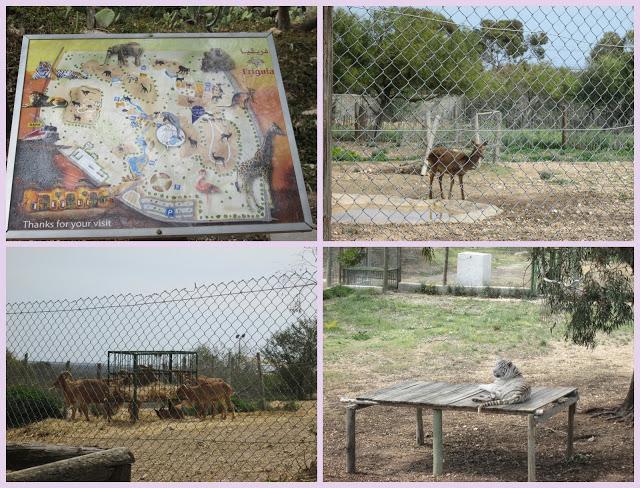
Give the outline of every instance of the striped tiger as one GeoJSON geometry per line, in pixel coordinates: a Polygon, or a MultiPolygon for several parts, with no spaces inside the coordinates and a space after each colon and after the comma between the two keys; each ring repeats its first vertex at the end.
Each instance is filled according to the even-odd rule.
{"type": "Polygon", "coordinates": [[[531,395],[531,389],[525,380],[522,374],[514,363],[509,360],[498,360],[493,370],[494,382],[491,384],[480,385],[481,389],[489,394],[488,396],[478,397],[472,398],[472,401],[481,403],[478,407],[478,413],[480,413],[482,408],[499,405],[507,405],[527,402],[531,395]]]}

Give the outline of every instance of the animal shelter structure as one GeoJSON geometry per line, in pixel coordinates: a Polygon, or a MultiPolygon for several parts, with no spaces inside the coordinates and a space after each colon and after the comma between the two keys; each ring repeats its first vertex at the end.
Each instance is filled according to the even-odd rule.
{"type": "MultiPolygon", "coordinates": [[[[357,396],[353,399],[342,399],[346,404],[346,435],[347,439],[346,464],[347,473],[356,473],[356,414],[357,410],[372,406],[380,405],[398,407],[411,407],[416,409],[416,441],[418,445],[424,445],[423,409],[427,408],[433,410],[433,476],[442,476],[444,454],[442,412],[448,410],[477,411],[478,405],[472,401],[473,397],[482,394],[481,384],[454,384],[439,382],[429,382],[412,380],[357,396]]],[[[524,403],[486,407],[482,410],[490,413],[526,416],[528,420],[528,435],[527,439],[528,451],[528,481],[536,481],[536,426],[564,410],[568,410],[567,447],[567,458],[573,454],[574,419],[577,402],[579,398],[577,389],[572,387],[532,387],[531,398],[524,403]]]]}
{"type": "Polygon", "coordinates": [[[140,388],[147,387],[158,389],[165,384],[173,385],[180,384],[189,379],[197,379],[198,369],[198,353],[190,351],[179,351],[170,350],[166,351],[108,351],[107,375],[110,380],[118,380],[122,388],[130,390],[131,394],[131,406],[133,418],[138,421],[139,395],[140,388]]]}

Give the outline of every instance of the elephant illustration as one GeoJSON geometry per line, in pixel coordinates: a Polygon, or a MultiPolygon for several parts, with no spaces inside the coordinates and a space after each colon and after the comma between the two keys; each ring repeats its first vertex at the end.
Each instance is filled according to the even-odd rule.
{"type": "Polygon", "coordinates": [[[135,66],[140,66],[140,60],[144,50],[138,43],[132,42],[133,43],[120,44],[114,45],[108,48],[106,53],[105,64],[107,63],[112,56],[117,55],[119,65],[127,65],[127,57],[133,57],[135,66]]]}

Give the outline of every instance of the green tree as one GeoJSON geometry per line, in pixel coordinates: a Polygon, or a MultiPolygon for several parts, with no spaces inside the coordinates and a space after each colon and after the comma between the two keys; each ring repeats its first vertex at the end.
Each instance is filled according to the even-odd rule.
{"type": "MultiPolygon", "coordinates": [[[[633,323],[633,283],[634,263],[633,248],[534,248],[531,253],[532,263],[538,271],[540,289],[551,312],[566,319],[565,338],[576,344],[588,347],[596,347],[598,333],[608,334],[622,326],[633,323]]],[[[624,402],[614,411],[606,411],[600,413],[617,418],[622,417],[628,418],[633,416],[634,395],[632,377],[630,386],[624,402]]]]}
{"type": "Polygon", "coordinates": [[[364,18],[342,9],[337,9],[334,16],[335,88],[336,93],[355,93],[375,98],[374,137],[381,128],[383,121],[391,119],[394,113],[405,110],[408,104],[426,101],[440,96],[462,94],[482,71],[477,33],[459,27],[445,16],[427,9],[394,7],[374,11],[370,17],[364,18]]]}
{"type": "Polygon", "coordinates": [[[271,364],[282,381],[289,391],[298,400],[310,399],[316,393],[317,355],[317,328],[316,321],[311,319],[303,319],[276,333],[271,337],[263,350],[263,354],[267,362],[271,364]]]}
{"type": "Polygon", "coordinates": [[[633,33],[628,31],[623,38],[614,32],[606,32],[591,51],[587,68],[581,74],[579,80],[579,87],[576,94],[578,100],[593,106],[604,108],[610,114],[606,124],[610,126],[631,124],[633,116],[634,80],[633,33]]]}

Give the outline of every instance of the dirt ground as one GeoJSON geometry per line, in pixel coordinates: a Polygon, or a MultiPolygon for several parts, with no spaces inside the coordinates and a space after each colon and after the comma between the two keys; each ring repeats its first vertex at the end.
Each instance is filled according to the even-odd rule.
{"type": "Polygon", "coordinates": [[[134,425],[129,422],[123,410],[110,425],[105,420],[92,417],[91,421],[51,419],[7,431],[7,442],[44,443],[104,447],[129,447],[135,456],[132,474],[132,481],[295,481],[316,480],[316,402],[301,402],[301,408],[296,412],[274,411],[236,414],[236,418],[223,420],[218,416],[214,419],[160,420],[150,408],[141,410],[141,420],[134,425]]]}
{"type": "MultiPolygon", "coordinates": [[[[633,162],[586,163],[538,162],[517,163],[484,163],[479,169],[466,173],[464,184],[466,201],[493,205],[502,210],[501,214],[473,223],[434,222],[422,225],[401,224],[383,225],[342,224],[335,221],[332,227],[333,240],[506,240],[629,240],[633,238],[633,162]]],[[[418,174],[399,174],[394,172],[403,162],[376,163],[360,162],[354,163],[335,162],[332,172],[332,193],[396,196],[425,200],[428,196],[429,179],[418,174]]],[[[460,198],[459,188],[456,181],[452,198],[460,198]]],[[[434,196],[440,198],[436,179],[434,183],[434,196]]],[[[444,178],[445,196],[448,192],[447,177],[444,178]]]]}
{"type": "MultiPolygon", "coordinates": [[[[444,449],[444,474],[436,479],[432,474],[432,443],[429,411],[424,411],[426,446],[415,446],[415,413],[414,409],[375,406],[358,411],[356,423],[357,442],[357,474],[345,474],[345,447],[344,406],[338,400],[408,379],[417,379],[456,382],[489,382],[493,359],[484,360],[477,364],[468,358],[447,359],[448,369],[429,352],[431,346],[426,343],[423,349],[406,351],[407,367],[400,370],[395,365],[379,366],[386,361],[383,353],[376,351],[363,352],[356,357],[343,357],[331,363],[325,361],[324,410],[324,480],[333,481],[527,481],[527,422],[525,417],[443,411],[444,449]],[[350,371],[347,376],[340,371],[350,371]]],[[[575,422],[574,458],[565,461],[567,413],[560,413],[539,426],[537,433],[537,480],[542,481],[633,481],[633,428],[627,424],[592,417],[585,412],[591,408],[616,407],[623,401],[631,378],[633,359],[633,341],[622,341],[611,338],[605,340],[592,350],[558,341],[551,343],[547,355],[520,359],[518,365],[533,384],[577,386],[580,395],[575,422]]]]}

